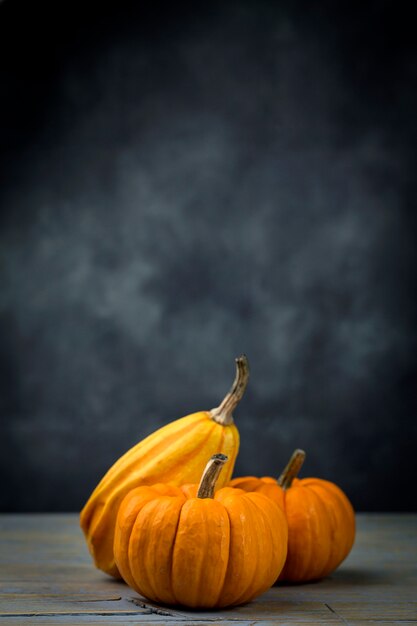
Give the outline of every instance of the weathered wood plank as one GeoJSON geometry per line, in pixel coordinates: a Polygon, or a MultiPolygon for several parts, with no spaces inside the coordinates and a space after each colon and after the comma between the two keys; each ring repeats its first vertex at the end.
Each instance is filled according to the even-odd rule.
{"type": "MultiPolygon", "coordinates": [[[[331,612],[325,604],[319,602],[277,599],[275,590],[271,590],[251,603],[237,608],[227,609],[220,611],[197,611],[170,609],[177,618],[183,620],[193,621],[204,618],[205,621],[218,622],[220,615],[223,620],[247,619],[251,621],[263,620],[268,622],[277,619],[293,621],[297,620],[304,623],[310,623],[317,620],[321,623],[330,623],[337,622],[338,618],[331,612]]],[[[146,606],[150,608],[157,608],[157,605],[148,601],[136,600],[134,602],[140,606],[146,606]]]]}
{"type": "Polygon", "coordinates": [[[262,620],[267,621],[275,620],[278,616],[284,621],[297,621],[305,623],[318,622],[330,624],[341,620],[325,605],[318,602],[279,601],[272,599],[261,602],[254,602],[243,607],[228,610],[205,612],[190,611],[156,606],[136,597],[134,603],[127,597],[112,601],[102,600],[90,601],[76,600],[66,597],[32,597],[24,596],[20,598],[18,596],[2,600],[1,616],[7,617],[61,615],[113,615],[117,614],[141,616],[153,614],[164,617],[167,622],[174,620],[188,622],[202,619],[206,622],[218,622],[219,617],[226,620],[246,619],[250,621],[262,620]]]}
{"type": "MultiPolygon", "coordinates": [[[[382,600],[378,602],[354,602],[350,603],[344,602],[333,602],[330,606],[337,614],[349,622],[353,620],[375,620],[396,621],[412,620],[417,621],[417,602],[407,602],[401,601],[391,602],[382,600]]],[[[417,587],[415,591],[417,596],[417,587]]]]}
{"type": "Polygon", "coordinates": [[[416,620],[388,620],[390,621],[375,619],[369,620],[349,620],[349,622],[343,622],[351,626],[393,626],[393,624],[397,624],[400,626],[416,626],[416,620]]]}

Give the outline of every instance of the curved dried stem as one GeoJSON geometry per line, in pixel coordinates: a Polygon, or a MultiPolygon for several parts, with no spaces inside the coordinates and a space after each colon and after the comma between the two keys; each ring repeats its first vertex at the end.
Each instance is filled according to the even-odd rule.
{"type": "Polygon", "coordinates": [[[219,406],[211,410],[210,414],[213,420],[220,424],[224,425],[233,424],[233,412],[243,396],[249,379],[249,365],[246,355],[242,355],[236,359],[236,375],[232,387],[219,406]]]}
{"type": "Polygon", "coordinates": [[[298,474],[304,462],[306,455],[304,451],[300,449],[296,449],[293,453],[287,465],[284,469],[279,478],[277,482],[284,489],[288,489],[291,485],[293,480],[298,474]]]}
{"type": "Polygon", "coordinates": [[[197,498],[213,498],[215,489],[215,485],[224,464],[229,458],[225,455],[220,453],[212,456],[208,462],[203,473],[197,492],[197,498]]]}

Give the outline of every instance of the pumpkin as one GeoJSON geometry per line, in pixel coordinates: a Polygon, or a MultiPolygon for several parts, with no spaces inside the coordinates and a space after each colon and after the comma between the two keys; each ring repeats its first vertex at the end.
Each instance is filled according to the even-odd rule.
{"type": "Polygon", "coordinates": [[[230,486],[266,495],[279,505],[285,512],[288,523],[288,553],[286,562],[279,579],[290,582],[304,582],[322,578],[334,571],[347,556],[353,546],[355,535],[355,516],[351,503],[341,489],[332,482],[318,478],[297,479],[297,475],[305,459],[305,451],[296,450],[278,480],[271,477],[258,478],[253,476],[232,479],[230,486]]]}
{"type": "Polygon", "coordinates": [[[277,578],[284,564],[287,550],[287,525],[284,513],[272,500],[259,493],[251,493],[227,487],[214,491],[216,481],[227,456],[217,453],[208,462],[199,485],[187,485],[180,488],[169,484],[138,487],[126,495],[118,511],[114,543],[114,551],[116,563],[125,581],[140,594],[154,602],[198,608],[218,608],[246,603],[269,588],[277,578]]]}
{"type": "Polygon", "coordinates": [[[118,508],[123,498],[131,489],[140,485],[148,485],[158,482],[169,482],[176,485],[198,482],[208,458],[215,453],[225,453],[230,460],[227,468],[220,480],[220,485],[225,484],[230,480],[239,447],[239,433],[233,421],[233,412],[243,395],[249,378],[249,371],[247,359],[244,355],[236,359],[236,377],[229,392],[218,407],[209,411],[197,412],[172,422],[154,432],[125,453],[107,472],[89,498],[80,514],[80,524],[96,567],[115,577],[120,577],[113,555],[114,530],[118,508]]]}

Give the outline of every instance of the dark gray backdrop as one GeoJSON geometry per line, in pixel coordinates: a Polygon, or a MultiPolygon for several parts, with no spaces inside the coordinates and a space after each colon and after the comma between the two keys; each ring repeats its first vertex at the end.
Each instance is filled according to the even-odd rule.
{"type": "Polygon", "coordinates": [[[179,416],[216,405],[234,377],[234,357],[244,351],[251,361],[252,376],[248,392],[236,414],[242,440],[238,473],[278,474],[294,447],[304,447],[308,454],[304,475],[318,475],[338,482],[359,510],[415,510],[416,422],[415,188],[412,149],[416,134],[415,55],[411,18],[400,2],[303,2],[173,3],[114,3],[118,7],[5,0],[0,4],[1,260],[1,510],[78,510],[100,476],[122,452],[156,428],[179,416]]]}

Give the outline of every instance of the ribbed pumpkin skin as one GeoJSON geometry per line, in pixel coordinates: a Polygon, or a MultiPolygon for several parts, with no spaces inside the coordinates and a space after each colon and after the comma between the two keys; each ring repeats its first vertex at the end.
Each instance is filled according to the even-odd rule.
{"type": "Polygon", "coordinates": [[[197,498],[197,486],[188,486],[181,489],[166,485],[156,485],[151,487],[140,487],[127,494],[120,507],[115,531],[114,552],[117,565],[125,581],[140,594],[155,602],[197,608],[219,608],[245,603],[267,590],[276,580],[285,562],[287,547],[287,522],[281,509],[270,499],[262,495],[228,487],[218,490],[213,498],[197,498]]]}
{"type": "Polygon", "coordinates": [[[245,477],[233,479],[228,486],[265,494],[279,505],[285,512],[288,523],[288,553],[285,565],[278,580],[293,582],[305,582],[322,578],[334,571],[347,556],[353,546],[355,535],[355,515],[351,504],[341,489],[331,482],[316,478],[294,479],[289,489],[283,490],[272,477],[245,477]]]}
{"type": "Polygon", "coordinates": [[[227,483],[231,476],[239,447],[239,432],[234,424],[223,425],[213,420],[209,412],[203,411],[176,420],[159,429],[126,452],[109,470],[93,492],[80,514],[80,525],[85,535],[90,552],[97,567],[112,576],[120,577],[113,553],[114,530],[118,508],[125,495],[132,489],[141,485],[149,485],[159,482],[170,483],[178,485],[199,480],[206,464],[207,458],[216,453],[222,453],[230,458],[219,480],[219,486],[227,483]]]}

